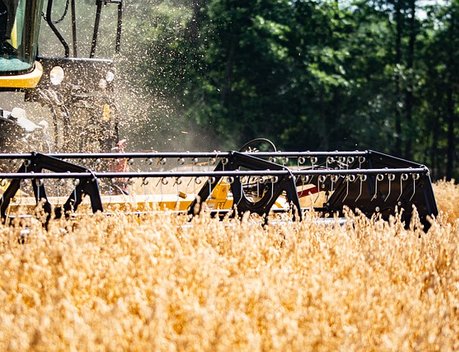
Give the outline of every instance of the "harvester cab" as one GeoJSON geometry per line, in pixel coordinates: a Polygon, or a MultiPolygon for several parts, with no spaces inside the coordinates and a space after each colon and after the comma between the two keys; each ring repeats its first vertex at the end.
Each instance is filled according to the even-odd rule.
{"type": "Polygon", "coordinates": [[[62,12],[56,20],[55,0],[48,0],[45,7],[45,0],[0,0],[0,91],[22,91],[25,95],[25,101],[38,103],[49,108],[50,114],[48,119],[41,122],[35,117],[28,117],[26,111],[21,107],[16,107],[10,111],[0,110],[0,151],[15,152],[35,150],[44,152],[57,151],[110,151],[118,141],[118,116],[113,97],[113,82],[115,75],[113,60],[95,58],[103,8],[111,4],[116,4],[118,17],[113,40],[114,54],[119,53],[123,4],[121,0],[95,0],[95,14],[91,42],[85,56],[79,46],[78,25],[75,0],[66,0],[64,4],[58,1],[59,8],[62,12]],[[62,47],[63,54],[59,56],[43,57],[39,55],[39,41],[40,27],[47,25],[62,47]],[[71,28],[63,32],[57,26],[65,20],[71,28]]]}

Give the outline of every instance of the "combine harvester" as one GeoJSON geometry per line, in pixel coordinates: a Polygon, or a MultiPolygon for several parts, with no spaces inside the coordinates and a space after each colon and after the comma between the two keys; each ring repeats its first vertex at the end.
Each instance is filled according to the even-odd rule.
{"type": "Polygon", "coordinates": [[[0,85],[3,90],[24,92],[26,101],[38,102],[49,107],[52,117],[52,137],[46,122],[38,123],[28,119],[23,109],[17,108],[10,112],[2,111],[0,118],[0,214],[3,222],[7,222],[17,214],[32,213],[39,203],[46,215],[46,220],[83,213],[87,210],[98,212],[115,210],[141,212],[170,210],[197,216],[203,208],[218,216],[238,216],[247,212],[261,215],[266,222],[269,215],[282,212],[290,213],[294,220],[302,220],[305,211],[314,210],[323,217],[343,216],[346,208],[359,211],[370,217],[377,213],[385,220],[403,209],[402,218],[409,225],[415,206],[423,224],[429,228],[429,218],[438,214],[428,169],[422,165],[374,151],[294,152],[278,152],[268,140],[258,139],[248,143],[240,151],[220,152],[125,153],[118,134],[118,115],[113,96],[114,67],[112,61],[95,58],[102,9],[114,3],[117,7],[118,19],[114,38],[115,52],[119,52],[123,6],[122,0],[97,0],[91,47],[87,58],[79,57],[75,0],[67,0],[64,13],[57,21],[53,20],[54,0],[48,0],[44,20],[62,44],[65,55],[58,58],[44,58],[37,55],[38,34],[43,3],[39,0],[4,1],[0,22],[0,33],[3,44],[0,60],[0,85]],[[69,11],[71,18],[71,46],[55,24],[63,20],[69,11]]]}

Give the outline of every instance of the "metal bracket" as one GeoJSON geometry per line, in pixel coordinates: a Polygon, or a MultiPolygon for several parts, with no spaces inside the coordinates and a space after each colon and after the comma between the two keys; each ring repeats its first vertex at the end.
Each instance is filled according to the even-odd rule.
{"type": "MultiPolygon", "coordinates": [[[[280,195],[285,191],[287,202],[294,207],[293,215],[293,219],[302,219],[301,207],[296,189],[296,183],[294,174],[289,173],[285,176],[279,176],[278,182],[273,182],[266,184],[267,190],[260,199],[254,202],[246,197],[240,177],[235,177],[234,182],[231,183],[231,191],[233,195],[233,202],[236,212],[240,215],[246,212],[252,212],[266,217],[274,204],[280,195]]],[[[231,171],[243,168],[250,170],[277,170],[290,171],[287,167],[250,155],[234,151],[229,153],[226,162],[220,161],[214,171],[231,171]]],[[[201,203],[206,201],[223,176],[216,176],[210,185],[204,185],[199,192],[196,198],[191,204],[188,211],[189,215],[194,216],[199,214],[201,210],[201,203]]]]}
{"type": "MultiPolygon", "coordinates": [[[[60,218],[64,215],[67,216],[72,211],[76,210],[81,203],[85,194],[90,197],[92,212],[103,211],[101,196],[99,190],[98,181],[96,177],[87,177],[79,178],[76,186],[62,207],[56,207],[53,209],[48,199],[44,185],[38,179],[31,177],[34,194],[37,205],[41,203],[44,211],[47,215],[47,223],[51,217],[53,210],[55,218],[60,218]]],[[[52,157],[38,153],[32,153],[30,158],[23,163],[17,172],[20,173],[40,173],[44,170],[55,172],[88,173],[93,174],[91,171],[83,167],[52,157]]],[[[3,223],[6,218],[6,210],[19,189],[21,185],[21,179],[13,179],[0,200],[0,214],[3,223]]]]}

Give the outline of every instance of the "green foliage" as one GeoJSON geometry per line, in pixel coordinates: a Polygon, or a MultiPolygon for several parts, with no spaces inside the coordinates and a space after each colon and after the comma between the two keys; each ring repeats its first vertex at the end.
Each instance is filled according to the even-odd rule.
{"type": "Polygon", "coordinates": [[[208,131],[215,139],[211,147],[234,148],[252,137],[268,137],[284,149],[322,149],[369,148],[392,152],[432,164],[436,176],[457,176],[457,153],[450,151],[457,145],[458,85],[458,42],[457,33],[458,1],[436,3],[433,7],[427,2],[408,0],[369,1],[243,0],[224,0],[162,1],[156,0],[128,5],[126,16],[127,56],[135,74],[128,70],[127,78],[135,77],[135,85],[142,81],[153,98],[167,102],[168,109],[151,109],[149,121],[155,121],[162,134],[167,123],[180,127],[169,129],[171,136],[185,126],[208,131]]]}

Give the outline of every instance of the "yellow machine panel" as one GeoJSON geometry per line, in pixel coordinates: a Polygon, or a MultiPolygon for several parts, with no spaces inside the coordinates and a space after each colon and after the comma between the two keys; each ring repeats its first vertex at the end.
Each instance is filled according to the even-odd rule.
{"type": "Polygon", "coordinates": [[[42,66],[39,62],[35,62],[34,69],[32,72],[24,74],[18,75],[12,75],[0,76],[0,88],[21,89],[26,89],[35,88],[38,84],[43,74],[43,70],[42,66]]]}

